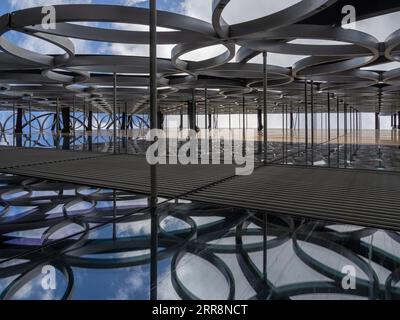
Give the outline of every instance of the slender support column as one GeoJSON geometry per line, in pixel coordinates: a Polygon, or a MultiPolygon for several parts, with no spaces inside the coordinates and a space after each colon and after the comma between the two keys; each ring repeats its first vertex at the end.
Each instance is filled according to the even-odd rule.
{"type": "Polygon", "coordinates": [[[308,153],[308,116],[308,95],[307,84],[307,80],[305,80],[305,89],[304,94],[305,100],[304,98],[305,110],[305,139],[306,157],[308,153]]]}
{"type": "Polygon", "coordinates": [[[398,128],[397,123],[397,114],[396,112],[393,116],[393,128],[396,129],[398,128]]]}
{"type": "Polygon", "coordinates": [[[231,114],[232,112],[231,108],[229,108],[229,130],[232,130],[231,114]]]}
{"type": "Polygon", "coordinates": [[[267,71],[267,53],[265,50],[263,53],[263,102],[264,130],[263,134],[264,152],[264,165],[266,165],[268,161],[268,124],[267,119],[268,121],[267,108],[267,87],[268,83],[267,82],[268,78],[267,71]]]}
{"type": "Polygon", "coordinates": [[[327,127],[328,133],[328,167],[332,166],[331,165],[331,108],[330,93],[328,92],[327,96],[328,108],[327,112],[328,120],[328,129],[327,127]]]}
{"type": "Polygon", "coordinates": [[[73,140],[73,149],[75,149],[76,131],[76,97],[74,94],[73,99],[73,111],[72,122],[73,140]]]}
{"type": "MultiPolygon", "coordinates": [[[[150,262],[151,266],[150,277],[150,300],[157,300],[158,296],[157,293],[158,271],[158,223],[157,204],[158,194],[157,171],[157,165],[151,165],[151,192],[150,196],[151,218],[151,245],[150,262]]],[[[157,0],[150,0],[150,19],[149,23],[150,27],[150,128],[154,130],[158,128],[158,113],[157,80],[157,0]]]]}
{"type": "Polygon", "coordinates": [[[23,124],[24,110],[21,108],[17,108],[17,116],[15,128],[15,134],[22,134],[23,132],[23,124]]]}
{"type": "Polygon", "coordinates": [[[63,121],[63,126],[62,133],[65,134],[70,134],[71,130],[71,123],[70,108],[68,107],[63,107],[61,110],[62,117],[63,121]]]}
{"type": "Polygon", "coordinates": [[[204,94],[205,94],[204,98],[205,112],[204,110],[205,122],[205,132],[207,132],[208,128],[208,90],[206,87],[205,90],[204,94]]]}
{"type": "Polygon", "coordinates": [[[113,135],[114,155],[117,154],[117,75],[114,71],[113,80],[113,135]]]}
{"type": "Polygon", "coordinates": [[[290,112],[290,129],[293,130],[294,128],[294,116],[293,112],[290,112]]]}
{"type": "Polygon", "coordinates": [[[184,126],[184,121],[183,108],[181,108],[180,111],[180,121],[179,130],[182,131],[184,126]]]}
{"type": "Polygon", "coordinates": [[[262,109],[259,108],[257,111],[257,118],[258,126],[258,130],[260,133],[263,129],[262,112],[263,114],[262,109]]]}
{"type": "Polygon", "coordinates": [[[398,113],[398,128],[400,131],[400,110],[398,113]]]}
{"type": "Polygon", "coordinates": [[[159,111],[158,112],[158,125],[159,125],[158,129],[163,130],[164,128],[164,124],[165,118],[163,113],[159,111]]]}
{"type": "Polygon", "coordinates": [[[92,132],[93,130],[93,112],[91,109],[88,113],[87,118],[87,132],[92,132]]]}
{"type": "Polygon", "coordinates": [[[380,115],[377,111],[375,114],[375,130],[380,130],[380,115]]]}
{"type": "Polygon", "coordinates": [[[339,169],[340,165],[340,100],[338,95],[337,97],[337,106],[336,110],[337,114],[337,125],[336,123],[337,129],[337,166],[339,169]]]}
{"type": "Polygon", "coordinates": [[[127,114],[125,110],[124,112],[122,112],[121,130],[124,130],[122,131],[126,130],[127,126],[126,127],[127,119],[127,114]]]}
{"type": "Polygon", "coordinates": [[[286,104],[282,103],[281,118],[282,116],[282,134],[281,132],[282,138],[282,164],[286,163],[285,162],[285,105],[286,104]]]}
{"type": "Polygon", "coordinates": [[[15,146],[15,135],[16,121],[15,117],[16,105],[15,100],[13,103],[13,128],[12,126],[13,134],[13,146],[15,146]]]}
{"type": "MultiPolygon", "coordinates": [[[[328,108],[328,140],[330,143],[331,139],[331,106],[330,93],[327,94],[328,108]]],[[[330,153],[330,150],[329,151],[330,153]]]]}
{"type": "Polygon", "coordinates": [[[189,101],[187,102],[188,108],[188,117],[189,127],[191,130],[195,130],[195,126],[194,111],[194,105],[193,101],[189,101]]]}
{"type": "Polygon", "coordinates": [[[242,98],[243,115],[243,147],[245,152],[246,131],[246,114],[247,112],[246,107],[246,102],[244,94],[242,98]]]}
{"type": "Polygon", "coordinates": [[[314,103],[314,82],[315,81],[311,80],[311,141],[312,161],[312,165],[314,165],[314,148],[315,140],[314,142],[315,129],[314,124],[315,126],[315,122],[314,103]]]}
{"type": "Polygon", "coordinates": [[[344,146],[344,166],[347,167],[347,159],[348,141],[348,106],[344,101],[344,141],[345,139],[344,146]]]}
{"type": "Polygon", "coordinates": [[[32,102],[30,98],[29,101],[29,146],[32,147],[32,102]]]}
{"type": "Polygon", "coordinates": [[[57,98],[56,104],[55,127],[56,125],[56,148],[58,149],[60,145],[60,138],[61,140],[60,133],[60,128],[61,130],[60,121],[60,102],[59,98],[57,98]]]}
{"type": "Polygon", "coordinates": [[[394,115],[395,114],[391,113],[391,128],[394,129],[394,115]]]}

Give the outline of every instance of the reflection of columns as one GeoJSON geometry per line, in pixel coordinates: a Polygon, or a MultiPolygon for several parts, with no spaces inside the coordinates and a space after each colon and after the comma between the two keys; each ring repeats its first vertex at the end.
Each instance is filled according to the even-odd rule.
{"type": "Polygon", "coordinates": [[[15,128],[15,134],[22,134],[23,130],[23,122],[24,110],[20,108],[18,108],[17,111],[17,116],[15,128]]]}
{"type": "Polygon", "coordinates": [[[65,134],[69,134],[71,130],[70,112],[70,108],[68,107],[61,109],[63,122],[63,126],[62,133],[65,134]]]}

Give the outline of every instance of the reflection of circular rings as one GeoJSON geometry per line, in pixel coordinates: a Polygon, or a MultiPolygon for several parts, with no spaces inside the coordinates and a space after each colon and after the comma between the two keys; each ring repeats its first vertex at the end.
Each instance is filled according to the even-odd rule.
{"type": "Polygon", "coordinates": [[[235,281],[233,275],[231,271],[224,261],[207,249],[199,250],[189,248],[180,251],[176,254],[175,254],[171,262],[171,278],[172,284],[178,295],[184,300],[201,300],[187,289],[183,282],[179,279],[178,272],[178,266],[183,257],[188,253],[195,255],[207,261],[213,265],[222,274],[226,281],[229,289],[227,300],[234,300],[235,296],[235,281]]]}
{"type": "Polygon", "coordinates": [[[62,209],[63,211],[64,216],[71,216],[72,214],[77,215],[82,215],[91,213],[95,211],[96,206],[96,202],[92,200],[80,199],[75,199],[65,204],[62,209]],[[67,211],[71,208],[79,204],[83,204],[84,203],[89,203],[90,205],[90,207],[85,209],[81,209],[78,211],[74,211],[70,213],[67,211]]]}
{"type": "Polygon", "coordinates": [[[59,252],[70,251],[81,247],[87,240],[89,236],[88,229],[89,231],[89,224],[81,221],[75,218],[68,218],[48,228],[42,236],[42,243],[45,247],[45,245],[49,245],[49,249],[53,251],[54,250],[58,250],[59,252]],[[50,239],[52,235],[53,235],[58,231],[66,227],[74,224],[79,226],[83,228],[83,231],[78,232],[79,238],[73,240],[72,245],[69,241],[60,239],[50,239]],[[61,242],[56,244],[52,244],[52,240],[58,242],[61,240],[61,242]]]}
{"type": "Polygon", "coordinates": [[[330,266],[325,265],[320,261],[312,257],[301,248],[299,241],[305,242],[325,248],[334,252],[348,259],[356,266],[362,270],[368,278],[368,280],[364,280],[359,278],[356,279],[357,285],[357,290],[358,294],[367,296],[371,298],[379,298],[379,280],[375,271],[362,259],[357,255],[345,247],[317,234],[310,234],[310,229],[314,227],[314,224],[305,224],[295,231],[292,237],[293,245],[293,249],[297,256],[307,265],[314,270],[338,283],[342,282],[343,274],[330,266]]]}
{"type": "Polygon", "coordinates": [[[14,18],[14,14],[7,14],[0,17],[0,48],[12,55],[22,59],[36,64],[54,67],[66,64],[73,59],[75,52],[74,44],[69,39],[53,35],[49,35],[37,32],[32,33],[31,35],[43,40],[47,41],[57,46],[66,52],[64,55],[53,56],[49,55],[41,54],[16,46],[7,40],[4,35],[7,32],[13,29],[11,25],[14,18]]]}
{"type": "Polygon", "coordinates": [[[0,201],[0,218],[1,218],[9,211],[10,207],[10,205],[1,200],[0,201]]]}
{"type": "MultiPolygon", "coordinates": [[[[12,281],[10,285],[2,292],[0,296],[0,300],[11,300],[16,293],[27,284],[41,274],[42,268],[45,264],[41,264],[26,272],[21,275],[16,279],[12,281]]],[[[60,300],[69,300],[72,296],[74,284],[74,276],[72,271],[70,267],[55,262],[52,266],[53,266],[62,273],[66,280],[67,285],[64,293],[60,300]]]]}
{"type": "Polygon", "coordinates": [[[261,36],[267,31],[292,24],[296,23],[304,19],[325,9],[336,2],[338,0],[304,0],[285,9],[270,15],[257,19],[229,26],[226,21],[222,18],[222,14],[225,7],[229,4],[231,0],[213,0],[213,15],[212,20],[214,28],[220,37],[234,39],[248,36],[252,37],[261,36]]]}
{"type": "Polygon", "coordinates": [[[235,44],[231,42],[223,42],[219,43],[213,42],[199,42],[197,43],[184,43],[176,45],[173,49],[171,55],[171,60],[173,64],[178,69],[182,71],[187,72],[192,74],[199,71],[210,69],[220,66],[232,60],[235,55],[235,44]],[[183,55],[190,52],[217,44],[221,44],[226,47],[226,51],[219,55],[215,57],[208,59],[200,61],[185,61],[178,59],[183,55]]]}

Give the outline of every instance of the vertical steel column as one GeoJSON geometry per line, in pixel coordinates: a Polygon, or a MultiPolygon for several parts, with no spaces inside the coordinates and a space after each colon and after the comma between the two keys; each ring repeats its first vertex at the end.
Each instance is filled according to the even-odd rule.
{"type": "Polygon", "coordinates": [[[57,150],[59,148],[60,138],[60,119],[59,115],[60,109],[60,103],[59,98],[57,98],[56,113],[56,132],[57,136],[56,139],[56,146],[57,150]]]}
{"type": "Polygon", "coordinates": [[[314,109],[314,82],[315,81],[311,80],[311,149],[312,153],[311,155],[312,161],[312,165],[314,165],[314,142],[315,144],[314,137],[314,132],[315,128],[314,127],[315,123],[314,122],[315,118],[314,109]]]}
{"type": "Polygon", "coordinates": [[[76,131],[76,97],[74,94],[73,99],[73,115],[72,119],[73,133],[73,149],[75,150],[76,131]]]}
{"type": "Polygon", "coordinates": [[[116,115],[117,109],[116,111],[117,105],[117,75],[114,71],[113,78],[113,133],[114,155],[118,154],[117,153],[117,113],[116,115]]]}
{"type": "Polygon", "coordinates": [[[242,99],[243,115],[243,137],[242,135],[243,141],[243,146],[245,145],[246,137],[246,105],[245,96],[243,95],[242,99]]]}
{"type": "Polygon", "coordinates": [[[344,166],[347,167],[347,159],[348,141],[348,121],[347,116],[348,108],[347,110],[348,105],[347,105],[344,100],[344,166]]]}
{"type": "MultiPolygon", "coordinates": [[[[308,157],[308,94],[307,81],[305,78],[305,92],[304,90],[305,97],[304,101],[305,107],[305,111],[304,109],[305,115],[305,143],[306,153],[306,157],[308,157]]],[[[307,163],[308,165],[308,160],[307,163]]]]}
{"type": "Polygon", "coordinates": [[[331,105],[330,98],[330,94],[328,91],[327,95],[328,109],[328,129],[327,127],[328,133],[328,167],[332,166],[331,165],[331,105]]]}
{"type": "Polygon", "coordinates": [[[268,121],[267,110],[267,79],[268,81],[267,74],[267,53],[265,50],[263,53],[263,105],[264,125],[264,132],[263,138],[264,148],[264,165],[266,165],[268,161],[268,133],[267,135],[268,126],[267,119],[268,121]]]}
{"type": "Polygon", "coordinates": [[[233,129],[232,128],[231,115],[232,111],[230,106],[229,109],[229,130],[233,129]]]}
{"type": "Polygon", "coordinates": [[[208,90],[206,86],[205,91],[204,103],[205,105],[205,131],[207,134],[208,126],[208,120],[207,122],[208,118],[208,90]]]}
{"type": "MultiPolygon", "coordinates": [[[[150,280],[150,300],[157,300],[158,297],[157,292],[158,270],[158,225],[157,204],[158,194],[157,171],[157,165],[151,165],[151,193],[150,197],[151,217],[151,254],[150,261],[151,265],[150,280]]],[[[150,129],[154,130],[158,128],[158,113],[157,80],[157,0],[150,0],[150,19],[149,23],[150,27],[150,129]]]]}
{"type": "Polygon", "coordinates": [[[128,154],[128,140],[129,142],[128,137],[128,104],[126,101],[125,106],[125,113],[124,117],[125,121],[125,136],[126,150],[126,154],[128,154]]]}
{"type": "Polygon", "coordinates": [[[400,110],[398,113],[398,129],[400,129],[400,110]]]}
{"type": "Polygon", "coordinates": [[[338,95],[337,98],[337,125],[336,123],[337,129],[337,166],[339,169],[340,163],[340,100],[338,95]]]}
{"type": "Polygon", "coordinates": [[[16,126],[15,113],[16,107],[16,103],[14,100],[13,105],[13,125],[12,129],[13,133],[13,146],[15,146],[15,132],[16,126]]]}
{"type": "Polygon", "coordinates": [[[29,146],[32,147],[32,102],[30,97],[29,100],[29,146]]]}

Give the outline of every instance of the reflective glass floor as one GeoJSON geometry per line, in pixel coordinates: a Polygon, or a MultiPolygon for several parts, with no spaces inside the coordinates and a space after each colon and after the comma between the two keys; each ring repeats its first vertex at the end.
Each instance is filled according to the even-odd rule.
{"type": "MultiPolygon", "coordinates": [[[[333,130],[329,141],[327,130],[315,131],[314,144],[311,143],[310,133],[307,145],[305,141],[304,132],[285,130],[271,129],[269,133],[268,150],[268,162],[276,164],[317,166],[338,168],[395,171],[400,171],[400,130],[383,130],[378,133],[373,130],[366,130],[350,132],[346,136],[342,130],[338,133],[333,130]]],[[[106,153],[114,152],[113,134],[107,131],[95,131],[91,134],[82,135],[82,132],[77,132],[75,136],[63,136],[57,137],[49,132],[40,133],[34,132],[31,140],[27,134],[14,136],[4,133],[0,137],[0,146],[9,146],[71,150],[106,153]]],[[[142,133],[133,133],[127,136],[118,136],[116,146],[117,152],[124,154],[145,154],[149,145],[142,133]]],[[[254,136],[254,129],[248,134],[247,139],[254,142],[255,162],[263,162],[263,144],[261,135],[254,136]]],[[[222,142],[219,148],[210,149],[210,156],[214,153],[220,153],[222,159],[224,152],[224,145],[222,142]]],[[[185,133],[179,133],[178,147],[187,142],[185,133]]],[[[233,130],[231,135],[242,136],[237,130],[233,130]]],[[[200,135],[199,142],[204,136],[200,135]]]]}
{"type": "Polygon", "coordinates": [[[151,232],[151,219],[146,196],[5,175],[0,175],[0,299],[149,299],[151,287],[157,291],[159,299],[347,299],[400,299],[400,234],[393,232],[276,215],[178,200],[161,199],[158,214],[159,235],[156,247],[151,232]],[[45,267],[55,268],[55,290],[44,289],[43,283],[45,267]],[[356,288],[345,289],[343,270],[353,270],[356,288]],[[158,252],[159,260],[156,265],[149,263],[152,249],[158,252]],[[158,281],[151,286],[149,273],[157,269],[158,281]]]}

